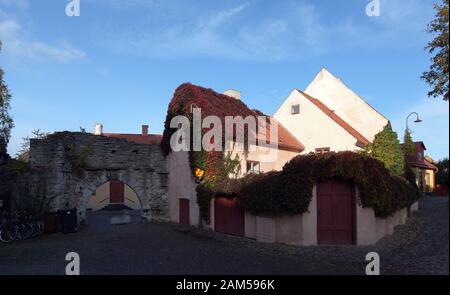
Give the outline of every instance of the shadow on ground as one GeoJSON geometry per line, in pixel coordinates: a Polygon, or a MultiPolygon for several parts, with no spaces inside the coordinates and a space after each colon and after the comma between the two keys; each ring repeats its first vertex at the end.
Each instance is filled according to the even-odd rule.
{"type": "Polygon", "coordinates": [[[448,229],[449,223],[448,212],[448,197],[424,197],[420,202],[419,212],[409,219],[407,224],[396,227],[394,235],[386,237],[373,246],[316,246],[300,247],[278,244],[266,244],[247,239],[219,234],[191,227],[168,223],[142,223],[138,212],[132,212],[132,224],[117,226],[109,226],[109,218],[116,213],[105,211],[89,214],[85,227],[79,232],[71,234],[54,234],[42,236],[36,239],[0,245],[0,274],[64,274],[66,262],[65,255],[69,252],[77,252],[81,256],[81,274],[361,274],[365,273],[365,255],[373,251],[380,253],[382,274],[448,274],[448,229]]]}

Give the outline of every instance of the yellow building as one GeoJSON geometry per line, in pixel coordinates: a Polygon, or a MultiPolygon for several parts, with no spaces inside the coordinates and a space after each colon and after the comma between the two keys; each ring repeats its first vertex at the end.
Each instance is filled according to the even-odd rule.
{"type": "Polygon", "coordinates": [[[424,155],[426,148],[422,141],[414,142],[415,151],[413,155],[407,157],[407,162],[416,173],[417,179],[417,184],[422,191],[427,192],[433,192],[435,188],[435,173],[437,172],[438,168],[433,164],[433,160],[429,157],[424,155]]]}

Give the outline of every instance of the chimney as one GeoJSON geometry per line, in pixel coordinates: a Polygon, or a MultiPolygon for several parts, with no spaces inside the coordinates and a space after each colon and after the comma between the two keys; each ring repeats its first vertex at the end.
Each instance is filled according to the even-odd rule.
{"type": "Polygon", "coordinates": [[[232,89],[229,89],[222,93],[228,96],[232,97],[238,100],[240,100],[240,91],[232,89]]]}
{"type": "Polygon", "coordinates": [[[103,125],[99,123],[97,123],[95,124],[94,135],[102,135],[103,131],[103,125]]]}
{"type": "Polygon", "coordinates": [[[142,136],[148,136],[148,132],[149,126],[147,125],[142,125],[142,136]]]}

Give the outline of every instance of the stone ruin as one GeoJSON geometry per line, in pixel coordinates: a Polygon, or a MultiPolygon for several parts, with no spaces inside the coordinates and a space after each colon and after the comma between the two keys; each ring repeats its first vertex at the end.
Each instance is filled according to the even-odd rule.
{"type": "Polygon", "coordinates": [[[135,191],[141,203],[141,213],[143,218],[154,221],[163,221],[168,219],[168,171],[165,157],[158,144],[139,144],[125,140],[87,133],[69,132],[58,132],[41,139],[31,139],[30,144],[29,170],[34,181],[38,179],[45,184],[46,196],[52,199],[50,207],[52,211],[63,209],[77,208],[80,223],[86,218],[86,206],[89,199],[100,185],[112,180],[117,180],[123,182],[135,191]]]}

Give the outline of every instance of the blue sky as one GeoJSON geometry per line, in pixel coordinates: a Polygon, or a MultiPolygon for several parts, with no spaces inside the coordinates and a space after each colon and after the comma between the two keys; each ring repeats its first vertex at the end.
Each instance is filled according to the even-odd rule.
{"type": "Polygon", "coordinates": [[[183,82],[190,82],[222,91],[231,88],[240,90],[242,99],[251,107],[272,114],[294,87],[304,89],[321,68],[325,67],[391,120],[399,135],[403,133],[406,117],[412,110],[420,113],[424,123],[411,124],[414,139],[424,141],[430,155],[437,159],[449,156],[449,116],[448,103],[426,97],[428,86],[418,78],[429,65],[429,55],[423,49],[430,37],[424,30],[434,14],[432,7],[434,0],[381,0],[381,16],[369,17],[365,14],[366,0],[328,1],[274,1],[252,0],[247,1],[169,0],[81,0],[81,16],[67,17],[64,9],[69,0],[0,0],[0,38],[3,42],[0,63],[6,74],[5,79],[13,95],[12,110],[16,125],[9,146],[9,153],[16,154],[22,138],[38,128],[46,131],[79,130],[80,125],[90,132],[97,121],[103,123],[105,132],[122,132],[139,133],[141,124],[150,124],[150,133],[161,133],[168,104],[176,87],[183,82]]]}

